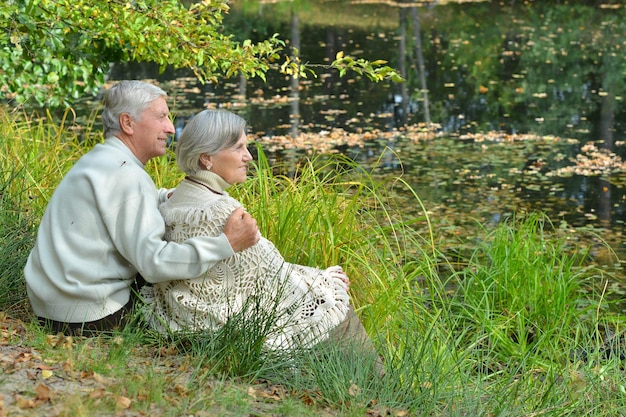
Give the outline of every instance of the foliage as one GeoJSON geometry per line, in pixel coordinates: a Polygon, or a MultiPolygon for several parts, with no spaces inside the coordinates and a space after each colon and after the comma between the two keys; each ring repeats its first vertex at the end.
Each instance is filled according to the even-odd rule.
{"type": "Polygon", "coordinates": [[[12,201],[16,196],[8,191],[21,172],[8,171],[1,172],[0,193],[0,259],[4,259],[0,274],[0,309],[4,311],[22,311],[26,300],[25,282],[20,275],[29,252],[34,243],[34,236],[33,219],[19,209],[23,202],[18,200],[24,196],[17,196],[18,201],[12,201]]]}
{"type": "MultiPolygon", "coordinates": [[[[499,226],[485,242],[477,247],[469,263],[474,267],[460,272],[459,281],[459,316],[468,318],[459,324],[464,331],[475,331],[485,336],[483,347],[495,354],[491,358],[503,364],[510,360],[520,360],[530,351],[542,356],[549,351],[551,356],[554,340],[567,340],[575,335],[566,333],[580,317],[589,314],[585,307],[571,301],[578,299],[579,293],[593,293],[595,287],[586,281],[587,272],[582,267],[585,254],[568,254],[564,241],[554,237],[545,239],[554,227],[546,217],[535,214],[520,220],[513,220],[499,226]],[[544,329],[553,329],[559,333],[546,333],[544,329]],[[494,352],[498,352],[503,356],[498,359],[494,352]]],[[[552,361],[567,359],[552,357],[552,361]]],[[[560,352],[566,356],[572,352],[560,352]]],[[[498,366],[493,363],[485,366],[498,366]]]]}
{"type": "MultiPolygon", "coordinates": [[[[163,70],[167,67],[191,69],[199,81],[215,83],[221,77],[228,78],[239,73],[264,79],[274,62],[279,61],[285,43],[275,34],[264,40],[254,43],[248,39],[239,42],[222,31],[222,19],[229,9],[227,0],[207,0],[191,3],[188,8],[178,0],[159,1],[145,0],[134,2],[121,1],[15,0],[3,3],[0,7],[0,19],[9,23],[0,33],[0,84],[5,98],[21,103],[33,99],[39,104],[54,106],[69,104],[77,98],[96,93],[104,83],[110,63],[131,61],[154,62],[163,70]]],[[[347,57],[340,66],[355,65],[376,80],[386,76],[398,79],[396,72],[380,63],[350,62],[347,57]]],[[[307,67],[299,65],[282,65],[288,72],[298,74],[307,67]]]]}
{"type": "MultiPolygon", "coordinates": [[[[336,54],[335,60],[330,65],[330,67],[339,71],[340,76],[345,76],[348,71],[352,71],[360,75],[364,75],[372,81],[378,82],[387,79],[397,82],[402,82],[403,78],[393,69],[387,66],[387,61],[383,60],[369,61],[365,59],[346,56],[341,51],[336,54]]],[[[281,72],[287,74],[302,78],[307,78],[307,74],[316,75],[312,67],[322,65],[306,65],[302,64],[298,56],[292,59],[288,57],[285,58],[285,62],[281,65],[281,72]]]]}
{"type": "MultiPolygon", "coordinates": [[[[432,231],[425,238],[415,231],[429,223],[427,216],[408,216],[400,210],[391,188],[410,188],[399,179],[393,184],[377,184],[373,175],[343,156],[321,155],[301,161],[295,172],[272,169],[259,154],[256,177],[231,191],[251,209],[267,236],[271,237],[290,260],[319,265],[342,263],[352,276],[351,296],[383,359],[385,375],[372,375],[371,360],[327,345],[288,357],[267,357],[259,347],[264,319],[234,321],[217,335],[197,334],[166,338],[137,327],[97,338],[75,339],[43,334],[21,305],[26,326],[0,313],[0,360],[2,393],[15,393],[0,404],[10,415],[59,413],[83,415],[141,414],[184,415],[217,414],[378,415],[571,415],[610,416],[626,412],[626,387],[623,380],[624,318],[603,295],[604,272],[584,265],[585,252],[571,251],[543,216],[533,215],[503,224],[476,239],[475,251],[452,265],[439,250],[432,231]]],[[[24,117],[3,114],[0,139],[2,208],[33,215],[4,225],[19,225],[10,238],[26,242],[13,263],[4,253],[1,269],[10,269],[0,285],[3,289],[12,280],[23,284],[21,273],[36,222],[41,215],[47,196],[73,162],[92,146],[51,122],[24,121],[24,117]]],[[[163,186],[174,186],[180,177],[172,160],[166,157],[148,168],[163,186]]],[[[0,309],[6,311],[14,299],[1,298],[0,309]]],[[[23,286],[10,295],[25,298],[23,286]]],[[[414,194],[413,205],[421,205],[414,194]]]]}
{"type": "Polygon", "coordinates": [[[65,132],[63,125],[57,126],[51,123],[30,121],[17,114],[9,114],[4,107],[0,107],[0,184],[0,258],[4,260],[4,266],[0,272],[0,310],[9,311],[15,307],[19,310],[26,300],[25,287],[21,272],[34,242],[36,227],[49,196],[60,178],[69,167],[72,161],[72,150],[77,149],[71,141],[65,142],[65,138],[74,136],[65,132]]]}
{"type": "Polygon", "coordinates": [[[253,382],[265,373],[274,372],[279,368],[287,366],[289,359],[283,352],[268,352],[264,347],[264,342],[276,327],[275,325],[280,318],[276,312],[279,311],[276,300],[272,300],[260,290],[257,297],[249,297],[239,311],[231,315],[226,323],[216,330],[206,330],[199,332],[180,332],[169,335],[169,338],[180,351],[202,359],[206,374],[210,375],[229,376],[236,375],[240,378],[253,382]],[[267,309],[267,306],[275,307],[267,309]]]}

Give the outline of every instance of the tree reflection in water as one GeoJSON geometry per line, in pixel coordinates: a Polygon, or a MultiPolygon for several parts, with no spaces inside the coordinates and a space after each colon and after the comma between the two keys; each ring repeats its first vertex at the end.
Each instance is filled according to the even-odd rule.
{"type": "Polygon", "coordinates": [[[225,27],[241,39],[269,37],[276,32],[288,37],[305,62],[327,63],[340,51],[370,59],[383,59],[406,73],[407,84],[373,83],[355,74],[340,78],[336,72],[319,70],[319,78],[293,79],[270,72],[267,83],[256,80],[226,80],[218,86],[197,84],[188,72],[168,70],[161,75],[150,64],[114,65],[110,80],[129,78],[158,79],[173,99],[172,109],[181,120],[206,107],[226,107],[248,119],[252,134],[276,162],[293,161],[306,154],[336,150],[347,153],[367,167],[381,162],[380,176],[403,174],[434,214],[461,229],[476,221],[489,225],[515,212],[545,211],[556,224],[594,227],[622,255],[626,250],[620,238],[626,216],[626,169],[623,164],[626,114],[623,97],[626,86],[626,59],[620,48],[626,43],[626,8],[609,9],[538,2],[491,2],[418,8],[420,29],[405,10],[387,5],[347,5],[340,2],[313,4],[265,4],[256,9],[245,8],[246,2],[234,2],[225,27]],[[425,129],[425,123],[432,120],[432,130],[425,129]]]}

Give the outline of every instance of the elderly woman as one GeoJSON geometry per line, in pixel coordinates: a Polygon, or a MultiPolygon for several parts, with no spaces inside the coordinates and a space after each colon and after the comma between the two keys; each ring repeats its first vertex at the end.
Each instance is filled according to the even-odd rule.
{"type": "MultiPolygon", "coordinates": [[[[265,341],[267,349],[290,349],[298,347],[310,347],[329,337],[345,343],[349,340],[368,344],[368,351],[373,349],[363,327],[350,306],[348,293],[349,279],[341,267],[334,266],[324,270],[288,263],[270,241],[262,237],[258,243],[220,262],[195,279],[154,284],[154,313],[152,324],[162,331],[218,329],[234,314],[254,314],[258,317],[261,311],[272,321],[265,341]],[[248,308],[252,303],[261,308],[248,308]]],[[[168,201],[161,204],[160,209],[166,224],[165,240],[182,242],[192,237],[201,235],[216,236],[220,234],[228,218],[242,204],[227,194],[228,186],[246,181],[248,163],[253,159],[247,148],[246,121],[240,117],[228,111],[205,110],[194,116],[185,128],[178,142],[176,152],[178,167],[187,174],[168,201]]]]}

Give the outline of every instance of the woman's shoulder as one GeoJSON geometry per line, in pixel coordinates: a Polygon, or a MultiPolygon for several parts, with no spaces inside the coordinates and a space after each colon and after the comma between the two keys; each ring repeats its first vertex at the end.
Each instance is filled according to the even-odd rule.
{"type": "Polygon", "coordinates": [[[179,200],[172,201],[168,200],[160,204],[159,209],[166,222],[188,223],[193,224],[209,222],[214,223],[222,223],[229,217],[236,208],[241,207],[241,203],[231,197],[221,196],[218,198],[212,198],[205,200],[195,200],[191,201],[179,200]]]}
{"type": "Polygon", "coordinates": [[[179,187],[179,188],[173,191],[172,196],[161,204],[169,209],[179,208],[188,210],[199,209],[206,209],[215,207],[220,208],[232,208],[232,210],[242,206],[240,202],[226,194],[222,195],[217,195],[210,192],[202,192],[200,193],[183,189],[179,187]]]}

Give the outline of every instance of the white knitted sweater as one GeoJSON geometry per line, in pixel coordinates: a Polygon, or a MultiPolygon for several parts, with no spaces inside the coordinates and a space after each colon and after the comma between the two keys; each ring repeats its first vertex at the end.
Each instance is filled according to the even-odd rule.
{"type": "MultiPolygon", "coordinates": [[[[243,313],[258,321],[263,316],[272,317],[270,330],[265,340],[265,346],[270,349],[286,349],[298,347],[309,347],[325,339],[329,331],[344,321],[350,305],[346,285],[342,279],[346,275],[340,267],[332,267],[325,270],[287,263],[272,243],[263,237],[256,245],[218,263],[201,276],[190,280],[179,280],[156,284],[152,288],[154,299],[152,324],[161,331],[218,329],[233,315],[243,313]]],[[[160,209],[166,224],[165,240],[181,242],[191,237],[201,235],[216,236],[221,233],[229,215],[241,204],[224,192],[229,185],[220,177],[208,171],[203,171],[190,179],[183,180],[169,200],[161,205],[160,209]],[[221,193],[217,195],[206,186],[221,193]]],[[[150,298],[149,290],[143,296],[150,298]]]]}

